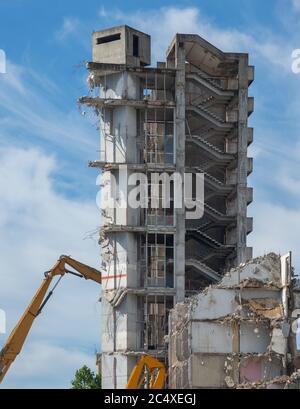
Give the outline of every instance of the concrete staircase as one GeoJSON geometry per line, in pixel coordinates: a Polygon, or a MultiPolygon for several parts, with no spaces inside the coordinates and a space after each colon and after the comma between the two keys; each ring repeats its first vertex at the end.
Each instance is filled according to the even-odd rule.
{"type": "Polygon", "coordinates": [[[219,282],[222,278],[220,274],[202,262],[197,258],[193,257],[188,257],[186,260],[186,266],[190,267],[196,270],[199,274],[204,276],[214,282],[219,282]]]}
{"type": "Polygon", "coordinates": [[[196,168],[186,168],[186,172],[195,173],[195,172],[199,173],[203,173],[205,178],[205,182],[212,190],[216,190],[221,193],[227,194],[233,191],[234,185],[227,185],[225,184],[221,181],[199,167],[194,167],[196,168]]]}
{"type": "Polygon", "coordinates": [[[234,158],[234,156],[235,155],[224,152],[220,149],[218,148],[214,145],[210,143],[202,137],[198,135],[190,135],[186,136],[186,141],[192,143],[196,144],[208,153],[214,157],[217,161],[227,163],[231,162],[234,158]]]}
{"type": "Polygon", "coordinates": [[[207,215],[214,220],[220,223],[225,222],[226,224],[231,221],[233,222],[235,219],[234,217],[230,216],[227,215],[220,212],[206,203],[204,205],[205,210],[205,214],[207,215]]]}
{"type": "Polygon", "coordinates": [[[190,105],[188,106],[187,107],[187,111],[188,110],[195,113],[203,118],[207,120],[213,125],[218,128],[227,129],[232,129],[233,127],[233,123],[229,123],[220,118],[216,115],[205,108],[200,106],[196,106],[190,105]]]}
{"type": "Polygon", "coordinates": [[[189,80],[193,81],[195,83],[204,87],[210,91],[215,95],[221,97],[225,97],[228,99],[232,98],[234,96],[234,92],[226,90],[220,86],[217,82],[210,78],[204,73],[199,69],[197,69],[197,72],[193,72],[189,73],[186,74],[186,79],[189,80]]]}

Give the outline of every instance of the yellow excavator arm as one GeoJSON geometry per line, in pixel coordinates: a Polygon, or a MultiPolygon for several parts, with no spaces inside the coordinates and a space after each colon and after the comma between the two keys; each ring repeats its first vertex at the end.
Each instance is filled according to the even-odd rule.
{"type": "Polygon", "coordinates": [[[0,384],[16,357],[21,351],[30,330],[35,319],[39,314],[53,292],[52,290],[46,297],[46,294],[52,281],[55,276],[60,276],[61,279],[66,273],[68,273],[94,281],[100,284],[101,282],[101,273],[97,270],[75,260],[68,256],[62,255],[50,271],[45,273],[45,277],[40,287],[37,291],[29,305],[12,332],[0,353],[0,384]],[[68,270],[68,266],[72,267],[76,272],[68,270]]]}
{"type": "MultiPolygon", "coordinates": [[[[97,282],[101,285],[101,273],[97,270],[77,261],[68,256],[62,255],[51,270],[45,273],[45,277],[43,281],[26,310],[13,330],[4,346],[0,352],[0,383],[1,383],[10,367],[16,358],[20,353],[35,319],[40,313],[52,294],[54,289],[52,289],[46,297],[46,294],[54,277],[59,276],[59,280],[67,273],[97,282]],[[75,272],[68,269],[69,265],[75,272]]],[[[132,371],[127,384],[126,389],[138,389],[143,386],[149,389],[163,389],[165,384],[166,374],[166,368],[164,364],[151,356],[143,355],[132,371]]],[[[54,286],[55,289],[59,281],[54,286]]]]}
{"type": "Polygon", "coordinates": [[[152,357],[147,355],[143,355],[138,362],[131,373],[127,384],[126,389],[139,389],[143,386],[149,389],[163,389],[165,384],[166,376],[166,368],[164,364],[158,360],[152,357]]]}

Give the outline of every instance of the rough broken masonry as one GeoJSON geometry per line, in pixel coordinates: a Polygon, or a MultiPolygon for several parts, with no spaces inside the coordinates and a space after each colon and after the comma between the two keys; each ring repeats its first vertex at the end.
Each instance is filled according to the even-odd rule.
{"type": "Polygon", "coordinates": [[[220,283],[209,287],[199,294],[182,303],[177,304],[170,314],[169,361],[172,366],[170,372],[170,386],[174,388],[199,388],[203,387],[228,388],[281,388],[299,387],[300,372],[299,367],[299,354],[296,343],[296,333],[291,330],[292,324],[297,318],[292,316],[293,311],[299,310],[299,281],[294,281],[290,264],[290,254],[282,257],[272,253],[243,264],[226,274],[220,283]]]}
{"type": "Polygon", "coordinates": [[[252,248],[247,247],[247,235],[252,231],[253,219],[247,216],[247,207],[252,201],[253,189],[247,185],[247,177],[252,172],[253,162],[246,152],[253,139],[253,129],[248,126],[248,118],[254,110],[254,99],[248,95],[248,89],[254,79],[254,67],[249,64],[248,54],[223,52],[196,34],[176,34],[166,52],[166,60],[151,67],[151,40],[149,35],[125,25],[92,33],[93,60],[87,64],[90,94],[79,99],[80,106],[92,109],[97,116],[100,141],[100,155],[89,166],[101,169],[101,205],[102,213],[99,243],[101,247],[103,276],[102,281],[102,351],[100,360],[103,388],[121,389],[125,387],[130,373],[141,355],[148,354],[164,362],[168,369],[167,388],[299,388],[300,351],[297,347],[297,312],[300,308],[300,284],[294,275],[290,253],[284,256],[270,254],[253,260],[252,248]],[[196,219],[188,219],[186,209],[173,206],[172,188],[170,207],[131,208],[126,202],[131,190],[127,177],[137,172],[144,173],[149,181],[152,172],[178,173],[184,181],[184,173],[204,174],[204,215],[196,219]],[[125,206],[108,206],[112,195],[117,201],[125,200],[125,206]],[[125,164],[127,171],[126,178],[120,170],[125,164]],[[114,178],[116,187],[110,182],[114,178]]]}

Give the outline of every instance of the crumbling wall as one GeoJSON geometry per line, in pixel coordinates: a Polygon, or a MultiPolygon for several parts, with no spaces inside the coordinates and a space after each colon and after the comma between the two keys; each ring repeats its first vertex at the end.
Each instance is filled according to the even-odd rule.
{"type": "Polygon", "coordinates": [[[290,338],[289,343],[289,347],[291,352],[292,360],[292,364],[296,370],[300,370],[300,279],[298,279],[293,281],[292,285],[291,302],[292,310],[291,317],[292,333],[296,333],[296,336],[290,338]]]}
{"type": "Polygon", "coordinates": [[[257,258],[230,271],[218,285],[211,286],[199,294],[176,306],[170,313],[169,324],[169,388],[270,388],[297,387],[297,382],[300,377],[297,352],[295,334],[292,330],[294,308],[300,300],[299,294],[294,291],[291,285],[292,281],[291,254],[281,257],[273,253],[257,258]],[[292,350],[289,344],[293,344],[292,350]]]}

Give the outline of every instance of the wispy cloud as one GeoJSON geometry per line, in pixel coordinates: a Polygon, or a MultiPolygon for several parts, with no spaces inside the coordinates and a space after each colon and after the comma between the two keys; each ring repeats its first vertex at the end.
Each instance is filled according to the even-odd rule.
{"type": "MultiPolygon", "coordinates": [[[[299,205],[296,209],[289,209],[279,204],[273,203],[269,201],[265,201],[261,198],[256,201],[251,212],[254,219],[254,232],[250,235],[249,244],[253,246],[255,255],[258,256],[270,252],[276,252],[280,254],[285,254],[286,252],[291,250],[293,253],[293,264],[296,268],[296,274],[299,275],[300,271],[299,267],[300,265],[299,241],[300,221],[300,209],[299,205]]],[[[256,198],[258,199],[259,195],[257,193],[256,198]]]]}
{"type": "Polygon", "coordinates": [[[75,34],[79,31],[81,27],[81,23],[79,19],[74,17],[65,17],[62,26],[56,32],[55,34],[57,39],[61,41],[64,41],[71,36],[75,34]]]}
{"type": "Polygon", "coordinates": [[[61,44],[66,45],[73,47],[74,43],[80,44],[80,45],[86,52],[90,52],[90,37],[91,33],[89,32],[88,25],[84,24],[82,20],[76,17],[69,16],[64,18],[63,22],[60,28],[55,31],[54,36],[55,40],[61,44]]]}
{"type": "Polygon", "coordinates": [[[16,365],[11,367],[9,374],[10,380],[4,383],[7,388],[36,389],[54,389],[71,388],[71,382],[74,378],[75,371],[85,365],[87,365],[96,371],[95,364],[95,358],[90,353],[71,347],[66,347],[45,341],[41,343],[35,341],[30,343],[25,349],[25,353],[19,357],[16,365]]]}
{"type": "Polygon", "coordinates": [[[292,2],[293,6],[296,11],[300,11],[300,0],[292,0],[292,2]]]}
{"type": "Polygon", "coordinates": [[[160,60],[164,58],[165,50],[175,33],[191,33],[198,34],[224,51],[249,52],[253,57],[257,56],[269,63],[278,65],[286,70],[290,70],[290,51],[285,39],[281,39],[271,32],[261,27],[255,36],[250,26],[242,32],[234,28],[221,28],[202,13],[200,9],[196,7],[163,7],[159,9],[147,10],[147,14],[142,10],[138,10],[133,13],[126,12],[117,9],[113,10],[107,10],[102,7],[98,14],[118,22],[125,22],[139,29],[151,34],[153,49],[153,60],[160,60]]]}
{"type": "MultiPolygon", "coordinates": [[[[98,245],[96,240],[84,240],[88,232],[96,229],[99,213],[94,202],[72,200],[56,192],[53,178],[58,166],[56,158],[36,149],[22,149],[9,147],[0,149],[0,189],[1,193],[0,212],[0,257],[1,261],[0,280],[0,308],[6,311],[8,331],[12,329],[31,298],[43,279],[43,272],[48,270],[55,262],[60,254],[68,254],[95,267],[99,266],[98,245]]],[[[45,387],[62,386],[68,387],[68,383],[77,365],[91,362],[99,343],[99,333],[98,322],[100,310],[98,300],[100,289],[96,283],[88,282],[82,284],[81,280],[66,276],[42,315],[35,322],[21,359],[17,359],[2,387],[18,386],[23,387],[27,385],[26,374],[31,373],[31,387],[35,382],[45,387]],[[60,362],[60,374],[57,374],[57,362],[60,362]],[[45,364],[41,372],[41,361],[45,364]],[[54,359],[56,352],[60,358],[54,359]]],[[[4,342],[6,336],[0,335],[0,343],[4,342]]]]}
{"type": "MultiPolygon", "coordinates": [[[[81,165],[96,155],[97,141],[95,128],[77,112],[75,102],[73,108],[55,83],[43,74],[26,67],[21,67],[8,61],[7,74],[0,76],[0,189],[1,193],[0,210],[0,257],[1,261],[0,282],[0,309],[6,310],[8,333],[13,327],[43,279],[43,272],[50,269],[60,254],[69,254],[91,265],[99,265],[98,245],[96,240],[85,240],[87,233],[96,230],[100,216],[93,198],[84,198],[86,177],[81,165]],[[77,199],[76,189],[82,199],[77,199]]],[[[36,321],[20,359],[16,361],[4,382],[3,387],[68,387],[75,370],[84,364],[95,365],[95,350],[99,348],[99,286],[88,282],[83,286],[81,281],[66,277],[46,310],[36,321]],[[59,355],[60,371],[57,375],[57,359],[59,355]],[[78,322],[82,323],[83,329],[79,331],[78,322]],[[41,361],[46,366],[41,370],[41,361]]],[[[6,336],[0,335],[0,345],[5,341],[6,336]]],[[[91,182],[94,176],[90,172],[91,182]]]]}
{"type": "Polygon", "coordinates": [[[100,10],[99,11],[99,16],[102,17],[107,17],[108,14],[104,6],[101,6],[100,10]]]}
{"type": "Polygon", "coordinates": [[[50,143],[65,150],[67,158],[70,154],[79,155],[95,155],[96,149],[96,144],[93,130],[90,124],[80,116],[78,111],[72,107],[65,107],[61,109],[66,100],[63,94],[58,92],[58,87],[50,80],[46,79],[38,73],[18,66],[8,61],[7,75],[0,76],[0,106],[2,118],[6,118],[5,127],[1,127],[1,132],[11,137],[1,138],[0,144],[12,143],[12,139],[17,143],[27,143],[34,138],[41,143],[50,143]]]}

